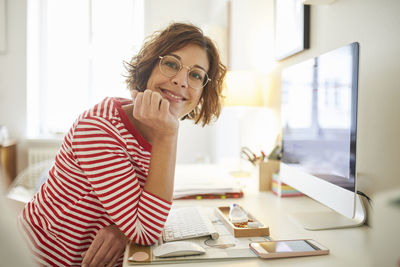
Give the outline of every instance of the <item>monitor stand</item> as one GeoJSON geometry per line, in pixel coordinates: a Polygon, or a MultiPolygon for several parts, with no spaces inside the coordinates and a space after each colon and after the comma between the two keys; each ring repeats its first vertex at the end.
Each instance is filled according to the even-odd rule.
{"type": "Polygon", "coordinates": [[[347,228],[360,226],[364,224],[366,217],[366,213],[364,205],[360,196],[356,193],[355,202],[356,206],[355,214],[353,218],[348,218],[334,211],[316,212],[305,212],[293,213],[289,215],[295,222],[299,224],[303,227],[308,230],[322,230],[343,228],[347,228]]]}

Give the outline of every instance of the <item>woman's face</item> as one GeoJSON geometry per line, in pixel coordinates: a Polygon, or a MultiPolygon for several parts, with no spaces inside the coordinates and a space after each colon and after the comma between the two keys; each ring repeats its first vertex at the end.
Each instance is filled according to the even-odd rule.
{"type": "MultiPolygon", "coordinates": [[[[168,100],[170,104],[170,112],[180,118],[192,111],[198,104],[202,94],[203,88],[197,89],[191,87],[188,83],[188,69],[184,67],[173,77],[168,77],[160,72],[159,61],[154,67],[147,83],[147,89],[160,93],[162,97],[168,100]]],[[[195,65],[204,69],[207,73],[209,68],[209,63],[206,51],[199,46],[190,44],[176,51],[174,51],[169,54],[179,59],[182,65],[190,67],[195,65]]]]}

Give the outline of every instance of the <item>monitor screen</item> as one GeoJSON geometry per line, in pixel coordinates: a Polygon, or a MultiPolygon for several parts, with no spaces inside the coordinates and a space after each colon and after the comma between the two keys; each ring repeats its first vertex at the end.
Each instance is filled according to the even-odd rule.
{"type": "Polygon", "coordinates": [[[288,165],[353,192],[355,191],[356,137],[358,61],[358,43],[353,43],[284,69],[282,73],[282,107],[281,105],[283,162],[288,165]]]}

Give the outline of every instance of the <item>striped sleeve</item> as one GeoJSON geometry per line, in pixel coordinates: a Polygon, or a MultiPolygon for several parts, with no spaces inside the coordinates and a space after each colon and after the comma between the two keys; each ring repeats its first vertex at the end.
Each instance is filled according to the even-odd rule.
{"type": "MultiPolygon", "coordinates": [[[[129,238],[137,243],[144,245],[154,244],[159,237],[166,221],[172,203],[157,197],[143,190],[140,185],[138,177],[134,167],[126,150],[126,142],[119,133],[118,126],[105,118],[92,116],[84,118],[79,121],[75,128],[72,144],[72,150],[76,158],[94,190],[101,203],[113,221],[129,238]]],[[[135,154],[137,158],[143,157],[139,145],[137,145],[135,154]]]]}

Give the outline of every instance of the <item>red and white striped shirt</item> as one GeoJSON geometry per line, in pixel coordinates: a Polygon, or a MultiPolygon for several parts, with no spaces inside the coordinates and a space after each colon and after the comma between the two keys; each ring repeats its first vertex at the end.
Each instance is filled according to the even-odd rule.
{"type": "Polygon", "coordinates": [[[132,100],[111,98],[107,98],[81,115],[67,134],[56,157],[54,166],[50,169],[48,178],[34,197],[25,207],[19,218],[19,223],[27,236],[33,252],[40,264],[63,266],[80,265],[82,261],[81,254],[88,249],[99,229],[114,224],[128,237],[135,242],[144,245],[152,244],[159,238],[170,209],[172,203],[143,190],[150,164],[151,146],[135,129],[122,109],[123,105],[130,104],[132,100]]]}

